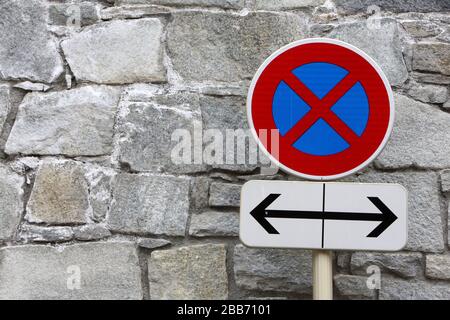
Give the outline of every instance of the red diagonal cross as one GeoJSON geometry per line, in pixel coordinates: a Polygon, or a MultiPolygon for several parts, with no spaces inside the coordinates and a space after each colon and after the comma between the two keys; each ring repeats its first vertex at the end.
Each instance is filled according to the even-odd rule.
{"type": "Polygon", "coordinates": [[[290,129],[283,138],[290,146],[301,137],[317,120],[322,119],[328,123],[350,146],[359,138],[354,132],[354,131],[333,112],[332,113],[331,107],[349,90],[354,86],[357,81],[350,73],[343,79],[324,97],[320,99],[305,85],[293,74],[290,71],[283,80],[290,88],[310,106],[311,110],[290,129]]]}

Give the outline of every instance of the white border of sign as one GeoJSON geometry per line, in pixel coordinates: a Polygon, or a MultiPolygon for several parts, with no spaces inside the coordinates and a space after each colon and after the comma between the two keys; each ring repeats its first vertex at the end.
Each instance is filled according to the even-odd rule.
{"type": "MultiPolygon", "coordinates": [[[[240,195],[239,239],[245,246],[253,248],[305,249],[313,250],[354,251],[369,251],[392,252],[402,250],[407,244],[409,237],[409,192],[403,185],[396,183],[337,182],[321,182],[274,180],[250,180],[243,184],[240,195]],[[378,189],[373,195],[379,197],[391,210],[396,203],[382,196],[385,192],[384,187],[390,188],[394,186],[399,187],[405,195],[405,212],[393,210],[397,218],[384,232],[393,234],[388,229],[399,223],[404,224],[404,229],[400,235],[405,235],[403,243],[396,248],[382,248],[378,245],[382,238],[371,238],[378,244],[370,248],[358,242],[359,247],[333,248],[329,245],[325,248],[316,246],[301,244],[308,235],[314,235],[314,229],[306,226],[301,229],[302,224],[309,223],[308,219],[302,220],[303,222],[286,222],[284,226],[286,231],[276,229],[282,233],[274,235],[266,233],[251,215],[250,212],[267,196],[271,193],[280,193],[282,197],[266,207],[275,205],[275,209],[281,209],[285,206],[290,209],[295,209],[301,206],[308,206],[318,202],[316,209],[310,209],[319,213],[323,205],[329,208],[330,202],[336,204],[336,199],[343,199],[335,196],[330,198],[330,188],[334,189],[333,194],[340,187],[347,190],[351,187],[357,190],[356,194],[362,189],[378,189]],[[327,196],[323,204],[322,185],[327,187],[327,196]],[[314,188],[320,188],[320,200],[316,201],[314,188]],[[255,194],[253,189],[259,189],[256,198],[252,198],[255,194]],[[267,243],[254,244],[261,240],[267,243]],[[294,243],[300,241],[292,246],[285,243],[294,243]],[[246,240],[244,234],[252,240],[246,240]],[[253,227],[260,231],[252,231],[253,227]],[[297,233],[301,234],[298,240],[297,233]],[[286,229],[290,224],[292,228],[286,229]],[[298,191],[304,189],[304,193],[298,191]]],[[[366,212],[379,212],[367,202],[364,206],[372,208],[366,212]]],[[[396,202],[400,197],[395,198],[396,194],[392,193],[396,202]]],[[[269,220],[270,224],[275,227],[273,220],[269,220]]],[[[342,209],[342,213],[353,210],[342,209]]],[[[357,223],[368,222],[361,220],[357,223]]],[[[367,192],[366,196],[371,195],[367,192]]]]}
{"type": "Polygon", "coordinates": [[[332,180],[344,177],[354,173],[364,168],[374,160],[384,148],[392,132],[395,115],[395,109],[392,89],[386,76],[378,64],[369,56],[364,52],[358,48],[345,42],[338,40],[326,38],[308,38],[310,39],[299,40],[291,43],[280,48],[269,56],[258,69],[250,84],[247,97],[247,116],[250,129],[260,148],[269,159],[280,167],[284,171],[299,177],[312,180],[318,180],[322,181],[327,180],[332,180]],[[375,152],[364,162],[358,166],[346,172],[334,175],[326,176],[318,176],[301,173],[289,168],[281,163],[269,153],[260,140],[254,127],[251,109],[253,92],[257,81],[264,70],[273,60],[286,51],[294,47],[309,43],[328,43],[342,46],[355,52],[363,57],[373,66],[380,76],[388,93],[390,108],[390,117],[388,127],[382,142],[375,152]]]}

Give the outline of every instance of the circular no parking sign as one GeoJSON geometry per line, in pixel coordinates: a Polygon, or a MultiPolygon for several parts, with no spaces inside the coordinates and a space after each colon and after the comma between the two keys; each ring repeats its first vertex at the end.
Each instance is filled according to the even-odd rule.
{"type": "Polygon", "coordinates": [[[394,114],[393,96],[387,79],[379,66],[367,55],[357,48],[341,41],[329,39],[308,39],[291,43],[275,52],[261,65],[251,83],[247,100],[248,120],[254,136],[267,155],[284,170],[295,175],[314,180],[325,180],[334,179],[348,175],[366,166],[378,155],[386,143],[392,129],[394,114]],[[266,134],[268,130],[279,130],[279,144],[276,151],[273,143],[261,141],[258,136],[262,131],[266,134]]]}

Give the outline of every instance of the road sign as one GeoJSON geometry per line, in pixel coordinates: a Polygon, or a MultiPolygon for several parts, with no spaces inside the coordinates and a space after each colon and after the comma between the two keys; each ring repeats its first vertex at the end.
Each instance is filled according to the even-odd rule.
{"type": "Polygon", "coordinates": [[[248,246],[258,247],[324,249],[397,251],[405,246],[407,239],[407,190],[399,184],[330,183],[281,181],[262,181],[252,180],[243,185],[241,197],[240,222],[240,240],[248,246]]]}
{"type": "Polygon", "coordinates": [[[335,179],[352,173],[366,166],[379,154],[386,143],[392,129],[394,114],[393,95],[386,77],[378,65],[366,54],[352,45],[332,39],[309,39],[291,43],[275,52],[261,65],[251,83],[247,100],[247,108],[248,120],[254,136],[267,155],[284,170],[292,174],[310,179],[321,180],[335,179]],[[276,151],[270,143],[258,138],[258,134],[263,132],[267,134],[271,130],[279,130],[279,145],[276,151]]]}

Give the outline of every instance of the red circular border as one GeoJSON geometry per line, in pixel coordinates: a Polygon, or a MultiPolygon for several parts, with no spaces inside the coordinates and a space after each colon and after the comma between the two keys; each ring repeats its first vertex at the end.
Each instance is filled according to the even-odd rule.
{"type": "MultiPolygon", "coordinates": [[[[283,141],[283,135],[279,139],[279,156],[272,155],[282,164],[290,169],[302,174],[313,176],[330,176],[342,174],[356,168],[370,158],[379,148],[389,128],[389,123],[391,115],[389,95],[382,78],[372,64],[359,54],[345,47],[336,44],[315,42],[302,44],[288,49],[273,59],[262,72],[256,82],[251,99],[251,112],[254,128],[257,134],[261,129],[277,129],[273,120],[272,109],[273,96],[279,83],[283,79],[283,75],[304,64],[315,62],[324,62],[337,65],[354,74],[363,87],[368,97],[369,107],[369,116],[365,130],[356,143],[339,153],[326,156],[317,156],[304,153],[283,141]]],[[[266,143],[265,148],[270,153],[270,147],[266,143]]]]}

